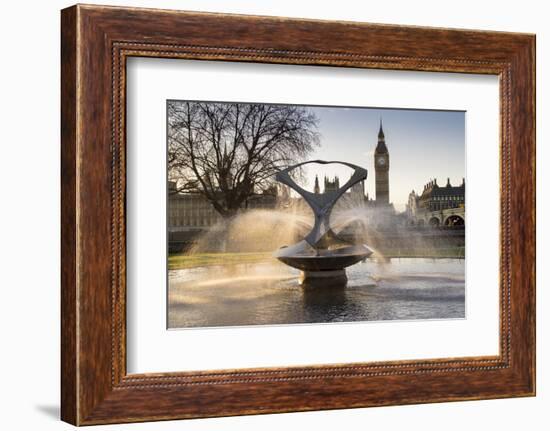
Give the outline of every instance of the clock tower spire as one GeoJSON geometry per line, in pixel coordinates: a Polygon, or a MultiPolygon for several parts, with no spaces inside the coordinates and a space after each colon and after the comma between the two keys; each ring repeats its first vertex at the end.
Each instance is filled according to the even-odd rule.
{"type": "Polygon", "coordinates": [[[389,204],[389,153],[385,141],[385,137],[382,125],[382,119],[380,119],[380,125],[378,135],[378,142],[374,153],[375,173],[376,203],[385,205],[389,204]]]}

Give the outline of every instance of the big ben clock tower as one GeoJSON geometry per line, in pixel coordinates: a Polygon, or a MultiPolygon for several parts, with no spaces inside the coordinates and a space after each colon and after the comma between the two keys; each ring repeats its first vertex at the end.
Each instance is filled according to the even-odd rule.
{"type": "Polygon", "coordinates": [[[376,204],[389,204],[389,153],[385,143],[385,138],[382,126],[382,120],[380,120],[380,126],[378,136],[378,143],[374,153],[375,173],[376,204]]]}

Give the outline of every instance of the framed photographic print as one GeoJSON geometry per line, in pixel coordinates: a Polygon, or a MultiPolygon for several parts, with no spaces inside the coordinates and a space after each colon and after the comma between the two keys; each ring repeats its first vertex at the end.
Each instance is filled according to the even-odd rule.
{"type": "Polygon", "coordinates": [[[80,425],[526,396],[535,395],[535,39],[534,35],[79,5],[62,10],[62,420],[80,425]]]}

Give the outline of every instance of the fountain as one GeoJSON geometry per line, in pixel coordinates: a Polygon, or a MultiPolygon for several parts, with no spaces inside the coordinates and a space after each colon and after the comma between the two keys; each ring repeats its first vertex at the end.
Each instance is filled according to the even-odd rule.
{"type": "Polygon", "coordinates": [[[374,252],[365,245],[351,243],[339,237],[332,229],[330,225],[330,217],[333,207],[346,191],[359,182],[367,178],[367,170],[355,165],[346,162],[314,160],[297,164],[278,172],[275,176],[276,180],[288,186],[294,190],[305,200],[312,210],[314,215],[314,226],[304,239],[293,245],[282,247],[274,253],[275,257],[282,262],[301,271],[300,281],[302,285],[308,286],[331,285],[345,285],[347,281],[345,268],[355,264],[370,256],[374,252]],[[305,165],[313,163],[322,164],[342,164],[354,170],[350,179],[339,189],[321,194],[312,193],[303,189],[290,177],[290,171],[305,165]]]}

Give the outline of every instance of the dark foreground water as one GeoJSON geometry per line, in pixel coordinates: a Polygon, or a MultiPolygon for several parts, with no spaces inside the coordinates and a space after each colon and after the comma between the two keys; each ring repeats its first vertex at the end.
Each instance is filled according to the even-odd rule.
{"type": "Polygon", "coordinates": [[[355,265],[347,269],[348,279],[347,287],[302,289],[298,281],[298,272],[279,263],[238,265],[227,267],[216,266],[169,271],[168,312],[168,327],[174,328],[340,322],[395,320],[465,318],[465,272],[464,259],[423,259],[401,258],[385,262],[369,260],[355,265]]]}

